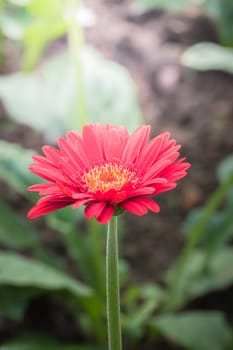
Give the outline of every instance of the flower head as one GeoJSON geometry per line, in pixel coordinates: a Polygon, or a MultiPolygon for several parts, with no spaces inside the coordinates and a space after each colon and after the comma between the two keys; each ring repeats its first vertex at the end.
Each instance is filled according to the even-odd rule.
{"type": "Polygon", "coordinates": [[[160,209],[156,202],[150,197],[176,187],[176,181],[185,176],[190,164],[185,162],[185,158],[179,158],[179,151],[180,147],[175,140],[170,139],[170,134],[166,132],[148,141],[150,126],[141,126],[130,136],[124,126],[118,127],[110,124],[104,125],[98,123],[85,125],[81,134],[76,131],[69,131],[66,138],[58,138],[58,149],[48,145],[42,148],[44,156],[33,156],[35,163],[29,167],[30,171],[48,181],[48,183],[37,184],[29,187],[28,191],[36,191],[43,196],[29,212],[27,217],[31,219],[64,207],[70,205],[75,209],[85,204],[85,214],[88,219],[95,217],[99,223],[106,224],[114,214],[126,210],[140,216],[145,214],[150,210],[158,213],[160,209]]]}

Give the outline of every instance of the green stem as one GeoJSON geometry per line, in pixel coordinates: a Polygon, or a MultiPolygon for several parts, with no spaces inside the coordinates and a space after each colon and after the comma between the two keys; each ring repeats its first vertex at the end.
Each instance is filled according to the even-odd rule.
{"type": "Polygon", "coordinates": [[[106,280],[107,302],[107,310],[108,332],[108,336],[109,350],[122,350],[121,337],[120,307],[119,278],[118,255],[118,246],[117,223],[117,218],[115,215],[110,221],[108,225],[107,239],[106,260],[106,280]]]}
{"type": "Polygon", "coordinates": [[[87,123],[88,119],[88,111],[85,92],[85,87],[83,73],[83,68],[82,63],[81,56],[84,40],[83,35],[83,31],[81,26],[77,19],[77,10],[80,5],[81,0],[70,0],[70,18],[68,31],[70,51],[74,61],[77,92],[77,105],[78,125],[80,129],[87,123]]]}
{"type": "MultiPolygon", "coordinates": [[[[4,70],[5,57],[4,48],[4,43],[5,39],[3,34],[1,30],[1,27],[0,30],[0,72],[2,73],[4,70]]],[[[6,10],[6,3],[4,0],[1,4],[0,2],[0,13],[4,14],[4,13],[6,10]]]]}

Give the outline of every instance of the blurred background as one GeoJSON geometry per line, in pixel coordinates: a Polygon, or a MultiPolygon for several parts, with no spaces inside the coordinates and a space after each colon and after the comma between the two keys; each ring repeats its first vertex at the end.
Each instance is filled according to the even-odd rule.
{"type": "Polygon", "coordinates": [[[233,342],[233,90],[233,4],[232,0],[25,0],[0,0],[0,350],[106,350],[105,287],[105,227],[84,219],[82,210],[67,208],[30,222],[26,218],[27,211],[37,201],[37,196],[26,191],[27,186],[41,181],[27,171],[32,154],[40,153],[43,144],[56,144],[56,138],[71,129],[81,129],[85,122],[112,122],[118,125],[124,124],[132,131],[141,124],[151,124],[152,130],[151,137],[167,129],[182,147],[181,153],[192,165],[187,177],[180,182],[176,190],[157,196],[162,212],[141,217],[125,214],[120,217],[120,269],[123,337],[124,349],[167,350],[233,350],[233,342]]]}

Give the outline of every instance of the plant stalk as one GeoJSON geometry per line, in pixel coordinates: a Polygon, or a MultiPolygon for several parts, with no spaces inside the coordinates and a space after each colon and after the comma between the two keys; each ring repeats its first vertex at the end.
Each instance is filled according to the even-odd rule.
{"type": "Polygon", "coordinates": [[[78,128],[81,130],[83,126],[87,123],[88,119],[88,111],[85,90],[84,78],[83,73],[83,69],[81,57],[83,46],[84,40],[82,27],[77,18],[77,11],[81,3],[81,0],[70,0],[69,15],[70,14],[68,31],[69,43],[70,52],[74,62],[76,82],[77,94],[77,104],[76,104],[78,119],[78,128]]]}
{"type": "Polygon", "coordinates": [[[189,259],[200,240],[202,236],[211,217],[219,206],[226,195],[232,187],[233,183],[233,176],[230,176],[213,194],[209,200],[205,208],[202,216],[195,226],[190,230],[187,242],[180,256],[176,265],[175,272],[170,285],[169,288],[167,300],[165,303],[165,311],[169,311],[174,309],[174,300],[176,297],[177,288],[179,288],[179,283],[183,272],[186,266],[189,262],[189,259]]]}
{"type": "Polygon", "coordinates": [[[122,348],[121,332],[120,309],[120,303],[119,280],[118,253],[118,245],[117,222],[117,217],[113,216],[108,225],[107,239],[106,260],[106,281],[107,303],[107,311],[108,333],[108,338],[109,350],[121,350],[122,348]]]}

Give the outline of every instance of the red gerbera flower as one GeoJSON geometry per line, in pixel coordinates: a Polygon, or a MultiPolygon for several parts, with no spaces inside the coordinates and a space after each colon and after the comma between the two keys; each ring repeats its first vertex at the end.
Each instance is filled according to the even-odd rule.
{"type": "Polygon", "coordinates": [[[58,139],[59,149],[46,145],[42,149],[45,156],[33,156],[35,163],[29,167],[30,171],[50,182],[30,186],[28,191],[36,191],[43,196],[29,212],[27,217],[31,219],[64,207],[70,205],[75,209],[85,204],[85,214],[88,219],[95,217],[102,224],[106,224],[113,215],[125,210],[140,216],[146,214],[149,209],[158,213],[160,209],[156,202],[149,197],[176,187],[176,181],[185,176],[190,163],[184,162],[185,158],[179,158],[180,145],[176,145],[176,141],[169,139],[170,135],[167,131],[148,142],[150,126],[140,126],[130,137],[126,128],[122,126],[118,127],[110,124],[104,125],[98,124],[87,124],[83,129],[82,135],[76,131],[67,132],[67,137],[58,139]]]}

